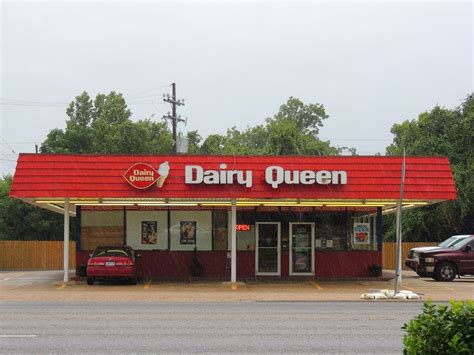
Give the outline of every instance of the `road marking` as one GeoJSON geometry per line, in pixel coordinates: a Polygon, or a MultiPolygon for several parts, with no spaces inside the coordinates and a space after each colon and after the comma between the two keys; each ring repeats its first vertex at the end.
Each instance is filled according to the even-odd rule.
{"type": "Polygon", "coordinates": [[[313,281],[310,281],[310,284],[314,285],[313,286],[319,290],[322,290],[323,289],[320,285],[313,281]]]}
{"type": "Polygon", "coordinates": [[[456,289],[448,287],[444,286],[442,286],[434,284],[434,286],[445,289],[452,291],[456,291],[454,290],[456,289]]]}
{"type": "Polygon", "coordinates": [[[58,288],[57,286],[57,290],[60,290],[65,288],[66,286],[66,284],[64,284],[60,285],[58,288]]]}
{"type": "Polygon", "coordinates": [[[33,338],[38,336],[36,335],[1,335],[0,333],[0,338],[33,338]]]}
{"type": "Polygon", "coordinates": [[[16,278],[24,275],[24,273],[21,273],[10,277],[6,277],[6,278],[0,280],[0,282],[4,281],[8,281],[8,280],[16,278]]]}
{"type": "Polygon", "coordinates": [[[149,289],[150,285],[151,285],[151,281],[150,281],[146,283],[145,282],[144,289],[149,289]]]}

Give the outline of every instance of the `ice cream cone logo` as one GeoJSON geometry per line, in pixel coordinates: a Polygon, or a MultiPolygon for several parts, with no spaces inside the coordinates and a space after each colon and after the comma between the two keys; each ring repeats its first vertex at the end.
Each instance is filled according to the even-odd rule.
{"type": "Polygon", "coordinates": [[[158,172],[159,176],[157,180],[157,185],[160,189],[162,187],[165,181],[169,174],[169,170],[170,170],[168,161],[166,161],[159,165],[158,172]]]}
{"type": "Polygon", "coordinates": [[[170,169],[168,161],[163,162],[156,171],[153,166],[145,163],[136,163],[131,166],[123,175],[124,179],[133,187],[139,189],[146,189],[156,184],[160,188],[162,187],[165,181],[169,174],[170,169]]]}

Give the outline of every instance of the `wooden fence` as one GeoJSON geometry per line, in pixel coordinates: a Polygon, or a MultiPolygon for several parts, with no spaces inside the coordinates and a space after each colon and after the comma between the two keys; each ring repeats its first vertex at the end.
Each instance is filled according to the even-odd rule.
{"type": "MultiPolygon", "coordinates": [[[[63,241],[7,241],[0,241],[0,270],[34,270],[63,269],[63,241]]],[[[395,270],[396,243],[383,243],[383,252],[382,256],[383,264],[383,269],[395,270]]],[[[402,264],[407,257],[409,249],[420,246],[427,246],[436,245],[436,242],[405,242],[402,247],[402,264]]],[[[75,241],[70,241],[70,254],[69,265],[71,269],[75,269],[76,260],[75,245],[75,241]]]]}
{"type": "MultiPolygon", "coordinates": [[[[381,245],[383,245],[382,259],[382,263],[383,269],[391,270],[395,270],[396,266],[396,243],[392,242],[385,242],[381,245]]],[[[405,260],[408,256],[408,253],[411,248],[426,246],[434,246],[440,243],[437,242],[404,242],[402,245],[402,263],[403,269],[408,270],[408,269],[404,264],[405,260]]]]}
{"type": "MultiPolygon", "coordinates": [[[[63,241],[22,241],[0,240],[0,270],[46,270],[63,269],[63,241]]],[[[69,267],[74,270],[76,263],[76,246],[74,241],[70,241],[69,250],[69,267]]]]}

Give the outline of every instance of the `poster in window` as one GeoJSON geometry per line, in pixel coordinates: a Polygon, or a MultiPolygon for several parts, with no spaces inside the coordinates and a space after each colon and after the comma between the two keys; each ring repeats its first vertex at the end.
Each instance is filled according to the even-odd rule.
{"type": "Polygon", "coordinates": [[[157,244],[157,221],[142,221],[141,224],[141,244],[157,244]]]}
{"type": "Polygon", "coordinates": [[[186,244],[195,245],[196,243],[196,232],[197,222],[195,221],[181,221],[180,224],[180,244],[186,244]]]}
{"type": "Polygon", "coordinates": [[[357,245],[370,244],[370,223],[354,223],[354,244],[357,245]]]}

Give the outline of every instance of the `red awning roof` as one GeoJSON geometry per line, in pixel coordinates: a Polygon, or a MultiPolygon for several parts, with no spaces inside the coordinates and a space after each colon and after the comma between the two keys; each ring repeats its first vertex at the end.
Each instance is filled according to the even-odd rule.
{"type": "MultiPolygon", "coordinates": [[[[208,156],[104,155],[32,154],[20,154],[10,194],[11,197],[26,199],[51,198],[140,198],[231,199],[335,199],[339,200],[382,199],[396,200],[400,197],[401,157],[367,156],[342,156],[320,157],[290,156],[208,156]],[[278,166],[290,170],[328,170],[347,171],[347,185],[293,185],[281,184],[276,190],[265,181],[265,169],[269,166],[278,166]],[[222,163],[227,164],[227,169],[244,170],[253,170],[253,186],[249,188],[238,184],[217,185],[191,184],[184,184],[185,165],[199,165],[206,169],[219,170],[222,163]],[[134,163],[146,163],[156,169],[165,161],[169,162],[170,172],[165,184],[160,188],[155,184],[145,189],[136,189],[127,182],[123,176],[134,163]]],[[[439,201],[456,199],[456,191],[448,159],[444,157],[406,157],[405,199],[410,200],[439,201]]]]}

